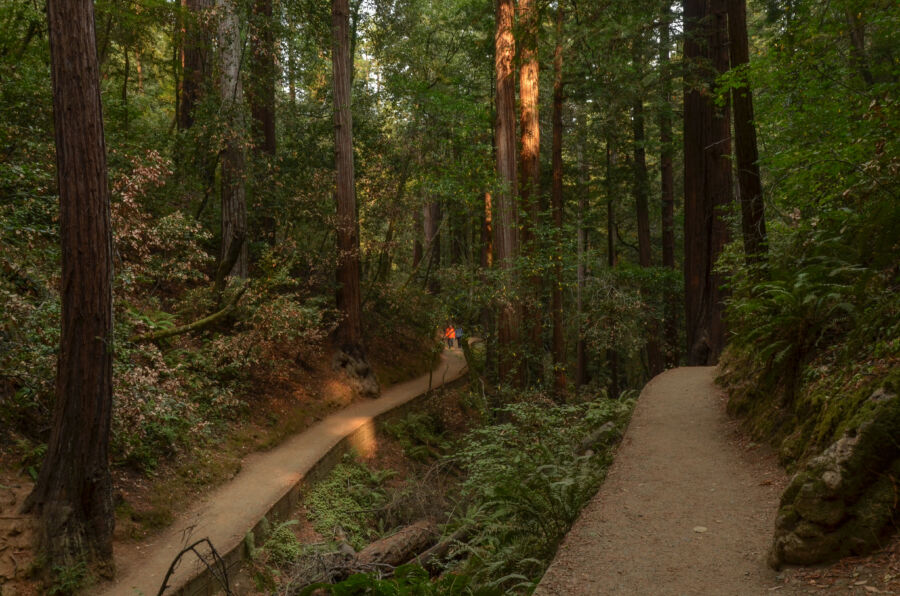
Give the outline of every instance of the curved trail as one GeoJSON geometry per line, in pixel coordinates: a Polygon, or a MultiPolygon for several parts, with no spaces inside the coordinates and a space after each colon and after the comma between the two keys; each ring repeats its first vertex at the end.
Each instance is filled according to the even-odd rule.
{"type": "Polygon", "coordinates": [[[776,574],[765,565],[765,557],[771,538],[783,475],[773,461],[738,445],[734,425],[725,415],[721,394],[713,383],[714,367],[677,368],[657,376],[645,387],[606,481],[569,533],[535,593],[544,596],[567,595],[750,595],[791,593],[776,578],[776,574]]]}
{"type": "MultiPolygon", "coordinates": [[[[115,556],[117,580],[97,586],[94,593],[112,596],[135,594],[156,595],[173,558],[187,545],[207,536],[219,552],[225,554],[241,543],[248,532],[342,439],[365,425],[370,425],[375,417],[415,398],[429,390],[459,378],[465,372],[465,363],[460,350],[444,350],[440,364],[433,371],[413,380],[389,387],[378,399],[357,402],[310,427],[270,451],[248,455],[243,461],[241,471],[230,481],[207,495],[202,502],[178,517],[172,525],[158,535],[136,544],[117,545],[115,556]]],[[[167,590],[166,594],[174,593],[191,578],[196,567],[195,557],[188,555],[169,581],[172,590],[167,590]]]]}

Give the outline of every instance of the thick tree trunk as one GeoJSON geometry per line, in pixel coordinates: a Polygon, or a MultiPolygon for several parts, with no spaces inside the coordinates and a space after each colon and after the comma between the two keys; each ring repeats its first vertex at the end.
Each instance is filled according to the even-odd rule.
{"type": "MultiPolygon", "coordinates": [[[[752,91],[744,73],[740,85],[732,90],[732,99],[734,115],[735,155],[738,174],[738,189],[741,208],[743,241],[746,258],[749,264],[761,264],[765,262],[767,251],[767,239],[757,143],[754,119],[752,91]]],[[[735,68],[749,64],[749,46],[746,22],[746,0],[728,0],[728,12],[731,66],[735,68]]]]}
{"type": "Polygon", "coordinates": [[[336,191],[337,246],[339,257],[337,272],[337,307],[342,316],[335,333],[338,350],[335,361],[336,367],[344,369],[357,384],[358,391],[365,396],[378,394],[378,386],[373,373],[367,362],[363,344],[361,312],[359,227],[355,191],[352,128],[350,73],[352,66],[350,51],[350,29],[348,0],[332,0],[332,23],[333,45],[332,57],[335,112],[336,191]]]}
{"type": "MultiPolygon", "coordinates": [[[[539,250],[536,231],[539,225],[540,209],[540,139],[539,104],[539,66],[537,50],[538,38],[537,8],[535,0],[519,0],[517,9],[519,13],[517,27],[520,33],[519,56],[520,151],[519,188],[520,205],[523,216],[521,228],[521,249],[534,263],[531,269],[536,270],[539,250]]],[[[529,277],[529,295],[522,313],[528,344],[533,356],[537,358],[543,352],[542,339],[542,315],[540,306],[543,283],[540,274],[532,273],[529,277]]]]}
{"type": "MultiPolygon", "coordinates": [[[[633,170],[634,174],[634,192],[638,233],[639,263],[641,267],[652,267],[649,205],[649,180],[646,161],[646,140],[642,91],[639,91],[632,107],[632,122],[634,146],[633,170]]],[[[647,330],[646,352],[650,376],[655,376],[664,370],[662,355],[657,338],[658,332],[658,323],[654,320],[649,323],[647,330]]],[[[635,67],[640,79],[643,60],[641,45],[644,39],[638,38],[635,42],[634,55],[635,67]]]]}
{"type": "Polygon", "coordinates": [[[53,422],[47,451],[34,489],[26,501],[25,509],[38,512],[41,518],[40,541],[50,567],[68,567],[85,559],[111,566],[114,517],[108,454],[112,399],[113,322],[112,317],[112,246],[108,182],[92,0],[50,0],[47,5],[50,40],[56,151],[60,200],[60,232],[62,263],[61,290],[61,331],[53,422]]]}
{"type": "Polygon", "coordinates": [[[562,240],[564,232],[563,223],[563,170],[562,147],[563,124],[562,119],[563,95],[563,41],[562,34],[564,11],[562,1],[557,7],[556,22],[556,44],[554,54],[554,82],[552,124],[552,182],[551,205],[555,229],[554,278],[551,303],[552,319],[552,351],[554,370],[554,385],[556,393],[559,397],[565,393],[567,383],[564,326],[563,315],[562,240]]]}
{"type": "MultiPolygon", "coordinates": [[[[515,117],[515,82],[514,78],[515,42],[513,34],[514,6],[513,0],[498,0],[497,6],[495,42],[496,109],[495,141],[496,145],[496,164],[499,181],[503,186],[496,194],[494,236],[493,245],[496,265],[502,269],[507,277],[504,283],[513,283],[515,262],[518,252],[516,195],[517,197],[515,117]]],[[[519,319],[515,305],[507,303],[498,308],[498,367],[501,381],[516,381],[512,377],[517,368],[517,359],[514,354],[519,337],[519,319]]]]}
{"type": "Polygon", "coordinates": [[[254,136],[258,149],[267,155],[276,155],[275,119],[275,84],[277,71],[275,59],[275,49],[272,30],[273,24],[273,11],[272,0],[254,0],[251,39],[250,69],[252,80],[250,86],[249,100],[254,126],[254,136]]]}
{"type": "Polygon", "coordinates": [[[209,56],[210,42],[209,35],[205,27],[201,22],[211,5],[211,0],[182,0],[182,5],[185,10],[185,21],[182,32],[183,39],[181,55],[182,77],[179,91],[178,124],[179,130],[187,130],[193,125],[195,107],[201,97],[202,88],[210,75],[210,60],[209,56]]]}
{"type": "MultiPolygon", "coordinates": [[[[675,200],[673,159],[674,151],[673,145],[671,108],[672,104],[672,84],[669,53],[670,41],[671,8],[667,2],[661,19],[659,61],[660,65],[662,94],[659,121],[661,147],[660,166],[662,214],[661,213],[662,244],[662,263],[665,268],[675,269],[675,244],[674,221],[675,200]]],[[[676,366],[678,361],[678,302],[675,294],[667,289],[665,309],[665,355],[666,365],[670,367],[676,366]]]]}
{"type": "Polygon", "coordinates": [[[223,111],[226,115],[228,124],[225,132],[226,140],[222,157],[221,180],[221,226],[222,234],[219,257],[220,261],[225,259],[233,242],[243,242],[240,255],[229,273],[240,278],[246,278],[248,274],[248,256],[247,243],[242,240],[247,237],[247,213],[246,208],[245,173],[244,123],[242,114],[243,92],[240,74],[241,42],[239,23],[233,0],[217,0],[221,12],[218,28],[220,71],[220,89],[223,111]]]}
{"type": "Polygon", "coordinates": [[[717,111],[713,101],[714,94],[711,90],[717,76],[729,68],[726,0],[684,0],[684,55],[688,67],[684,103],[684,141],[685,297],[686,327],[689,365],[711,365],[717,362],[725,343],[723,278],[712,270],[728,239],[728,230],[723,211],[732,201],[732,172],[730,160],[730,115],[728,105],[717,111]]]}

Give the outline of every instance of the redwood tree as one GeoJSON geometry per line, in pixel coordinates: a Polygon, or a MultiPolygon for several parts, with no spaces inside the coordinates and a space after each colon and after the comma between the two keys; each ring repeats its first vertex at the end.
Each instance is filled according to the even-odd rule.
{"type": "MultiPolygon", "coordinates": [[[[742,216],[742,231],[745,254],[749,264],[765,262],[767,250],[767,241],[761,180],[758,162],[759,158],[754,120],[752,91],[746,77],[746,73],[741,73],[740,84],[732,90],[734,121],[735,154],[738,176],[738,190],[742,216]]],[[[749,46],[746,22],[746,0],[728,0],[728,26],[731,67],[736,68],[749,65],[749,46]]]]}
{"type": "Polygon", "coordinates": [[[689,365],[710,365],[716,363],[725,343],[723,278],[714,271],[715,263],[728,240],[728,228],[723,211],[732,201],[732,168],[730,160],[730,113],[728,105],[717,110],[714,101],[715,78],[729,68],[726,0],[684,0],[684,55],[687,66],[684,102],[684,255],[686,329],[689,365]]]}
{"type": "Polygon", "coordinates": [[[359,255],[360,251],[359,228],[355,188],[351,102],[351,90],[350,13],[348,0],[332,0],[332,26],[333,44],[332,55],[334,102],[336,184],[335,200],[336,206],[338,263],[336,276],[338,284],[336,302],[342,317],[335,333],[338,351],[338,363],[355,379],[361,382],[359,389],[362,394],[374,394],[379,391],[371,370],[367,364],[363,345],[359,255]]]}
{"type": "MultiPolygon", "coordinates": [[[[513,33],[514,7],[513,0],[497,0],[495,44],[496,105],[495,141],[496,145],[496,170],[501,187],[495,194],[493,235],[494,263],[511,278],[514,274],[514,263],[518,250],[517,226],[518,222],[516,203],[517,189],[516,183],[515,86],[514,76],[515,42],[513,33]]],[[[501,380],[510,380],[515,368],[514,347],[518,340],[519,317],[513,304],[504,304],[499,309],[498,322],[499,373],[501,380]]]]}
{"type": "Polygon", "coordinates": [[[222,156],[221,177],[221,233],[220,263],[227,263],[236,252],[234,263],[227,273],[244,279],[248,276],[247,223],[245,179],[246,156],[244,145],[244,123],[242,114],[243,92],[240,70],[242,48],[237,8],[232,0],[217,0],[220,11],[218,30],[220,81],[220,89],[223,111],[226,115],[225,146],[222,156]]]}
{"type": "Polygon", "coordinates": [[[566,387],[564,325],[563,321],[562,270],[563,204],[562,114],[563,100],[563,41],[562,34],[564,10],[562,0],[559,1],[556,17],[556,43],[554,53],[554,82],[552,120],[552,182],[551,205],[556,236],[554,259],[554,276],[551,301],[552,319],[552,354],[555,373],[554,384],[557,395],[563,394],[566,387]]]}
{"type": "MultiPolygon", "coordinates": [[[[518,26],[520,40],[519,47],[519,64],[520,146],[519,195],[523,216],[521,240],[523,253],[534,259],[538,256],[537,228],[539,223],[540,165],[539,79],[538,42],[538,12],[535,0],[518,0],[519,19],[518,26]]],[[[523,314],[528,343],[535,354],[540,354],[542,350],[542,317],[535,302],[539,302],[542,284],[541,276],[533,272],[529,280],[531,301],[523,314]]]]}
{"type": "Polygon", "coordinates": [[[47,9],[49,27],[58,187],[60,196],[61,282],[61,330],[53,421],[47,451],[34,489],[25,503],[25,509],[41,514],[40,541],[51,566],[68,566],[85,559],[102,562],[111,561],[114,520],[108,454],[112,398],[112,246],[106,158],[92,0],[48,0],[47,9]]]}

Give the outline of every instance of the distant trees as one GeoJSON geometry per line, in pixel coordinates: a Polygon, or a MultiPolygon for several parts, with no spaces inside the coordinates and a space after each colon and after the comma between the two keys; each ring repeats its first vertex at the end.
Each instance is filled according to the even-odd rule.
{"type": "Polygon", "coordinates": [[[112,276],[113,270],[109,191],[92,0],[51,0],[47,3],[50,43],[62,263],[61,290],[62,314],[54,412],[47,452],[34,489],[25,503],[25,509],[39,513],[41,521],[40,541],[49,563],[58,566],[70,566],[85,560],[103,563],[111,562],[114,515],[108,456],[112,403],[112,365],[113,343],[112,276]]]}

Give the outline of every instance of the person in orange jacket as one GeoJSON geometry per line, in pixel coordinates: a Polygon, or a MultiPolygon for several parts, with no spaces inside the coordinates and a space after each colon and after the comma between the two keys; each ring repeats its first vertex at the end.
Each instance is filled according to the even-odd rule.
{"type": "Polygon", "coordinates": [[[448,348],[453,348],[453,341],[455,338],[455,330],[452,325],[448,325],[445,331],[444,336],[447,340],[448,348]]]}

